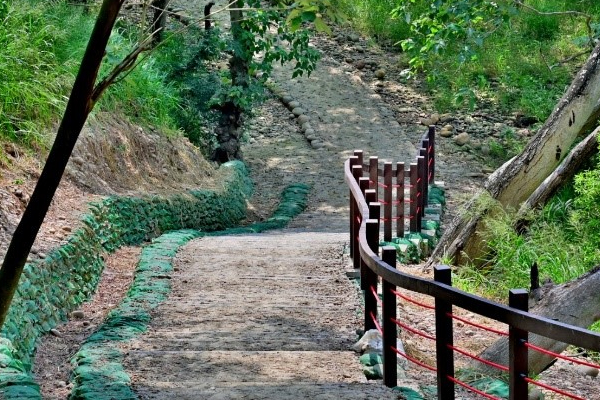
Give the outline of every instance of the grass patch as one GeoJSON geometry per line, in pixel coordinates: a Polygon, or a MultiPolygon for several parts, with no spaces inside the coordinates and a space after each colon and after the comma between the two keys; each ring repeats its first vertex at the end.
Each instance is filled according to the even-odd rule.
{"type": "MultiPolygon", "coordinates": [[[[353,27],[384,42],[399,43],[407,39],[413,40],[417,46],[401,55],[402,62],[420,65],[426,85],[426,89],[433,98],[438,111],[445,112],[470,107],[484,108],[491,106],[507,113],[519,111],[543,121],[547,117],[585,59],[585,55],[568,62],[563,61],[588,49],[588,28],[584,18],[567,15],[540,15],[524,7],[507,11],[504,18],[499,18],[497,23],[491,23],[492,16],[485,12],[486,18],[463,10],[474,5],[463,0],[455,0],[443,3],[454,5],[453,11],[461,16],[473,16],[473,20],[463,25],[465,18],[452,19],[451,13],[440,14],[431,19],[433,6],[430,2],[410,2],[406,0],[338,0],[342,9],[346,12],[353,27]],[[401,6],[406,6],[394,19],[389,12],[401,6]],[[435,38],[428,42],[428,35],[435,38]],[[423,29],[429,25],[433,30],[423,29]]],[[[558,0],[532,0],[525,3],[543,12],[579,11],[591,15],[593,32],[597,37],[600,32],[600,3],[591,1],[566,2],[558,0]]],[[[508,6],[510,2],[498,2],[497,10],[508,6]]]]}
{"type": "MultiPolygon", "coordinates": [[[[50,2],[27,0],[15,0],[11,2],[0,0],[0,45],[3,49],[0,61],[0,139],[15,142],[36,150],[41,150],[48,147],[52,136],[48,132],[61,118],[77,71],[95,21],[95,11],[85,12],[84,8],[61,0],[50,2]]],[[[172,132],[178,128],[174,117],[178,104],[178,95],[172,84],[168,84],[163,68],[154,55],[150,55],[143,63],[107,91],[97,106],[99,110],[123,112],[138,122],[155,125],[172,132]]],[[[100,72],[100,78],[122,59],[135,45],[135,38],[122,29],[116,29],[111,37],[104,62],[100,72]]]]}

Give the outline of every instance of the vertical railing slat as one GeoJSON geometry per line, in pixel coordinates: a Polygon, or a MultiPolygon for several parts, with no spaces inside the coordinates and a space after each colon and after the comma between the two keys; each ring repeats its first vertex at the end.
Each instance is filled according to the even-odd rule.
{"type": "MultiPolygon", "coordinates": [[[[528,374],[528,350],[525,344],[528,339],[528,332],[526,331],[509,326],[509,391],[510,389],[509,400],[515,400],[526,399],[528,394],[528,384],[524,379],[528,374]]],[[[528,292],[523,289],[514,289],[509,291],[509,306],[524,311],[528,311],[528,292]]]]}
{"type": "Polygon", "coordinates": [[[416,218],[417,211],[418,197],[417,199],[418,187],[417,181],[418,179],[418,174],[417,163],[411,163],[410,166],[410,211],[409,215],[410,223],[410,232],[417,232],[417,216],[416,218]]]}
{"type": "Polygon", "coordinates": [[[435,126],[431,125],[433,126],[429,126],[428,135],[428,159],[429,165],[428,169],[429,173],[428,182],[429,184],[433,184],[435,179],[435,126]]]}
{"type": "MultiPolygon", "coordinates": [[[[350,251],[350,257],[354,260],[355,256],[354,252],[355,246],[355,239],[356,235],[355,228],[355,221],[358,216],[358,201],[354,197],[352,191],[349,192],[350,204],[350,214],[349,225],[350,239],[349,243],[350,251]]],[[[354,173],[353,167],[358,164],[358,156],[350,156],[349,159],[349,164],[351,172],[354,173]]]]}
{"type": "Polygon", "coordinates": [[[392,162],[385,162],[384,165],[384,218],[384,241],[391,242],[392,238],[392,206],[393,208],[392,199],[393,184],[392,177],[392,162]]]}
{"type": "Polygon", "coordinates": [[[420,155],[424,158],[423,164],[422,187],[423,191],[422,202],[423,207],[422,212],[422,216],[426,215],[425,214],[424,210],[427,205],[428,201],[428,187],[429,179],[428,164],[429,166],[428,159],[427,149],[428,145],[428,139],[422,141],[424,147],[420,149],[420,155]]]}
{"type": "MultiPolygon", "coordinates": [[[[369,173],[371,184],[370,188],[373,189],[378,190],[378,184],[379,180],[378,173],[378,157],[374,156],[369,158],[369,173]]],[[[376,200],[376,201],[379,200],[378,196],[376,200]]]]}
{"type": "MultiPolygon", "coordinates": [[[[377,285],[378,277],[367,265],[363,270],[364,273],[361,277],[361,287],[364,287],[364,302],[365,306],[364,315],[364,324],[365,332],[376,328],[373,318],[377,318],[377,302],[370,288],[375,288],[375,293],[377,290],[377,285]]],[[[378,254],[379,244],[379,219],[368,219],[366,222],[366,234],[369,247],[375,254],[378,254]]]]}
{"type": "Polygon", "coordinates": [[[404,238],[404,228],[405,220],[404,222],[405,213],[404,209],[405,209],[404,193],[405,187],[404,183],[405,179],[404,163],[398,161],[396,169],[396,186],[397,184],[396,197],[397,204],[396,209],[396,216],[397,220],[396,229],[396,236],[400,238],[404,238]]]}
{"type": "MultiPolygon", "coordinates": [[[[397,315],[396,295],[395,294],[396,286],[384,280],[383,279],[382,294],[382,300],[383,304],[382,308],[383,352],[383,377],[384,385],[391,387],[397,386],[397,354],[395,350],[397,346],[397,326],[395,322],[397,315]]],[[[383,262],[396,269],[396,251],[395,247],[385,245],[382,249],[382,258],[383,262]]]]}
{"type": "MultiPolygon", "coordinates": [[[[452,310],[452,304],[436,297],[435,302],[436,346],[436,354],[437,374],[438,396],[439,400],[454,400],[454,382],[447,377],[454,377],[454,362],[453,351],[450,346],[453,346],[453,324],[451,316],[452,310]]],[[[450,267],[443,265],[439,265],[434,268],[434,281],[448,285],[451,285],[451,271],[450,267]]]]}
{"type": "MultiPolygon", "coordinates": [[[[360,268],[360,259],[358,251],[358,234],[361,221],[362,217],[359,210],[358,201],[356,201],[355,210],[355,215],[351,222],[351,252],[353,259],[353,265],[355,269],[360,268]]],[[[352,173],[355,180],[358,184],[359,180],[362,176],[362,165],[352,165],[352,173]]],[[[359,161],[358,156],[355,160],[359,161]]]]}

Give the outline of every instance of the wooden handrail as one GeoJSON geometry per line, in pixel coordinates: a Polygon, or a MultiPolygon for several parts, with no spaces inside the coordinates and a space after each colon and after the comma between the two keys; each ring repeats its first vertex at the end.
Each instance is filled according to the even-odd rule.
{"type": "MultiPolygon", "coordinates": [[[[358,172],[368,171],[368,166],[360,164],[360,168],[352,168],[353,163],[349,159],[344,165],[345,179],[350,191],[350,201],[353,206],[351,213],[351,221],[360,221],[358,228],[354,228],[354,247],[353,255],[355,264],[360,266],[364,276],[369,277],[363,289],[373,283],[372,274],[381,277],[384,285],[394,286],[434,297],[437,304],[452,305],[509,325],[509,330],[526,333],[534,333],[555,340],[595,351],[600,351],[600,334],[575,326],[570,325],[528,312],[517,307],[511,307],[457,289],[445,283],[413,276],[397,270],[390,262],[389,253],[385,263],[377,253],[378,236],[368,238],[367,226],[379,236],[379,229],[372,229],[373,226],[379,226],[380,215],[378,203],[368,203],[358,182],[361,177],[358,172]],[[375,212],[372,219],[370,211],[375,212]]],[[[454,399],[452,375],[438,373],[438,399],[454,399]]],[[[525,378],[511,369],[511,398],[519,398],[527,387],[522,382],[525,378]]],[[[518,357],[522,363],[523,357],[527,358],[527,348],[520,345],[518,357]]],[[[384,375],[384,383],[389,386],[395,386],[395,379],[387,379],[384,375]]],[[[372,327],[367,315],[365,315],[366,327],[372,327]]],[[[523,364],[511,362],[510,367],[523,364]]],[[[384,371],[391,369],[390,365],[384,366],[384,371]]],[[[438,348],[447,347],[445,342],[438,348]]],[[[354,164],[358,160],[354,156],[354,164]]],[[[384,317],[384,332],[386,321],[384,317]]],[[[450,338],[452,333],[450,323],[450,338]]],[[[362,159],[362,151],[359,158],[362,159]]]]}

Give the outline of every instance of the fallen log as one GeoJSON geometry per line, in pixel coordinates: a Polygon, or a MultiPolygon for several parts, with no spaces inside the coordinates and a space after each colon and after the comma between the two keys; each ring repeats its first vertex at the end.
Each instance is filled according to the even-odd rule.
{"type": "MultiPolygon", "coordinates": [[[[532,291],[530,295],[531,302],[537,301],[535,305],[531,307],[530,312],[568,324],[580,327],[587,328],[600,318],[600,265],[591,271],[575,280],[561,285],[545,285],[532,291]]],[[[503,337],[490,346],[481,353],[479,357],[502,365],[508,365],[509,351],[509,343],[507,338],[503,337]]],[[[535,351],[529,350],[528,357],[530,374],[537,374],[543,371],[554,361],[555,357],[535,351]]],[[[529,343],[559,354],[567,348],[568,344],[558,342],[536,334],[529,334],[529,343]]],[[[474,361],[470,367],[485,374],[497,375],[502,372],[487,365],[474,361]]]]}

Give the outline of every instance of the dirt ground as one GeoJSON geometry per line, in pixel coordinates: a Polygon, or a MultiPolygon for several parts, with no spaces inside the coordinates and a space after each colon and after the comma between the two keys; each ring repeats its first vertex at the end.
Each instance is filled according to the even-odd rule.
{"type": "MultiPolygon", "coordinates": [[[[149,334],[127,345],[127,364],[141,398],[308,398],[324,399],[395,398],[378,383],[366,383],[354,354],[349,351],[360,326],[358,290],[342,274],[347,267],[343,254],[347,244],[347,188],[343,181],[343,162],[356,148],[391,161],[411,162],[416,152],[415,145],[426,128],[422,123],[434,114],[432,106],[414,83],[402,84],[402,66],[397,63],[397,56],[348,31],[336,31],[332,37],[318,37],[314,44],[323,52],[322,62],[310,78],[291,79],[289,69],[277,68],[273,82],[300,103],[323,147],[315,150],[303,134],[297,119],[274,97],[267,100],[249,123],[243,152],[257,188],[249,204],[252,219],[259,220],[270,215],[284,186],[295,181],[313,185],[308,209],[284,231],[243,237],[197,239],[185,247],[177,257],[173,296],[157,310],[149,334]],[[385,71],[382,80],[375,76],[379,70],[385,71]]],[[[212,187],[218,179],[214,167],[184,142],[161,143],[155,133],[122,121],[99,117],[81,142],[30,257],[44,257],[49,249],[60,244],[76,226],[87,202],[106,194],[182,190],[188,187],[212,187]]],[[[97,327],[110,308],[118,303],[129,285],[140,249],[127,248],[106,257],[107,267],[95,298],[82,307],[83,315],[57,328],[59,334],[45,336],[39,344],[34,369],[45,399],[65,399],[70,389],[68,360],[84,338],[97,327]]],[[[514,117],[481,112],[470,115],[439,115],[438,127],[452,125],[454,135],[437,141],[438,180],[445,182],[448,204],[446,222],[456,213],[461,202],[478,189],[491,171],[485,152],[485,141],[514,126],[514,117]],[[460,146],[454,139],[460,133],[467,133],[470,143],[460,146]]],[[[12,150],[15,167],[3,173],[0,194],[2,201],[0,217],[3,250],[39,174],[40,164],[12,150]]],[[[542,378],[587,399],[600,399],[598,380],[587,377],[573,366],[559,363],[542,378]]],[[[457,322],[456,344],[476,353],[496,338],[457,322]]],[[[411,304],[402,304],[399,309],[409,325],[433,334],[433,316],[411,304]]],[[[402,338],[410,355],[431,364],[434,359],[433,345],[404,332],[402,338]]],[[[419,367],[409,367],[403,384],[413,387],[435,384],[434,376],[419,367]]],[[[430,277],[419,268],[405,266],[405,271],[430,277]]],[[[459,390],[457,398],[477,398],[459,390]]],[[[457,366],[465,362],[457,356],[457,366]]]]}

